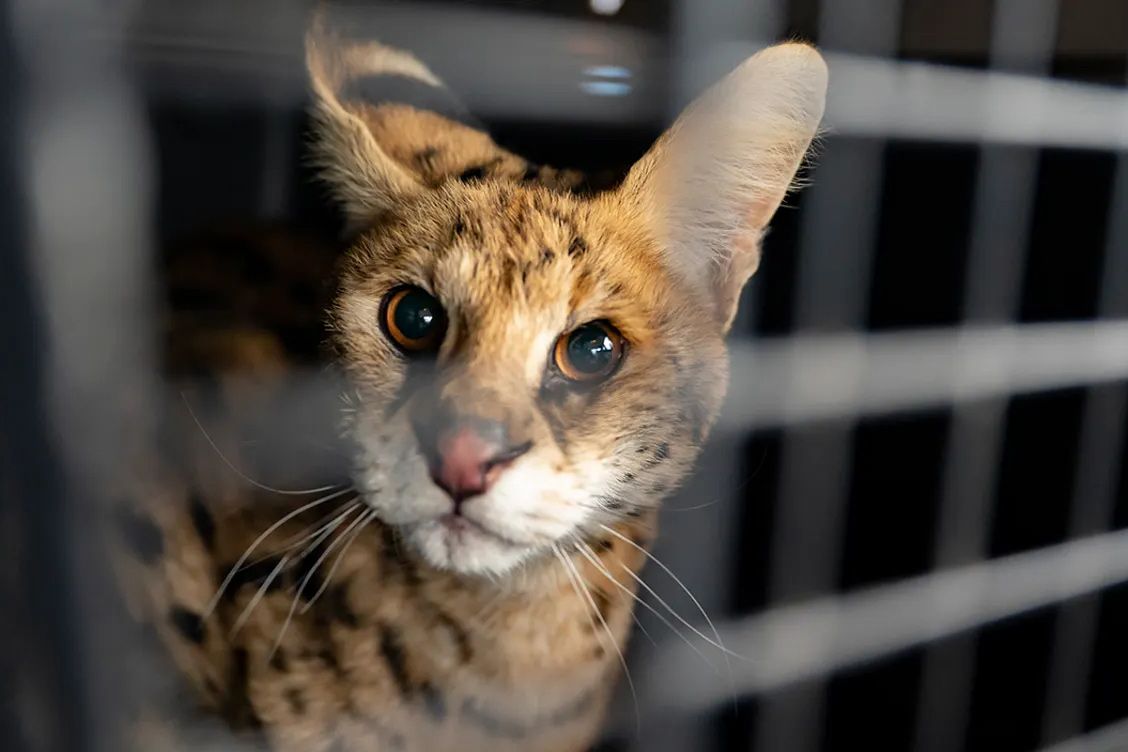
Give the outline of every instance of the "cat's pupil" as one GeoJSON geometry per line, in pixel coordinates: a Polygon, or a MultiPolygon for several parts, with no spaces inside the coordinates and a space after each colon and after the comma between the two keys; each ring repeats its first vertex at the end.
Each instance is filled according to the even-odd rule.
{"type": "Polygon", "coordinates": [[[395,307],[394,316],[395,325],[404,337],[413,340],[418,340],[426,337],[438,318],[438,305],[435,299],[421,290],[411,290],[406,292],[395,307]]]}
{"type": "Polygon", "coordinates": [[[606,331],[597,325],[586,325],[574,331],[569,338],[567,348],[569,361],[574,368],[583,373],[592,374],[600,372],[609,366],[614,356],[614,343],[606,331]]]}

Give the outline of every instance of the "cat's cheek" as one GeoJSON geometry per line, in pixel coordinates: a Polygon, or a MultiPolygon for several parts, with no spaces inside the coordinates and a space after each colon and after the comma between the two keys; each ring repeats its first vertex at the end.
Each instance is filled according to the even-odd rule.
{"type": "Polygon", "coordinates": [[[392,525],[403,525],[435,518],[449,511],[450,499],[431,482],[425,463],[409,440],[395,437],[394,432],[365,431],[361,428],[354,437],[357,450],[354,472],[354,483],[362,498],[382,522],[392,525]]]}
{"type": "Polygon", "coordinates": [[[512,540],[525,542],[532,547],[545,546],[572,533],[585,522],[587,516],[584,501],[586,496],[576,483],[574,476],[551,471],[544,467],[531,464],[514,468],[503,476],[490,492],[467,511],[498,533],[512,540]]]}

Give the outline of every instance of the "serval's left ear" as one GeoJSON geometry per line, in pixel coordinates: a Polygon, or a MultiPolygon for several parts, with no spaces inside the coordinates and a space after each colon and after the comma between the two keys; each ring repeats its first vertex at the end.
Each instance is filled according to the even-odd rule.
{"type": "Polygon", "coordinates": [[[619,191],[619,196],[644,214],[658,238],[669,265],[715,304],[717,320],[726,332],[731,325],[741,289],[759,265],[761,236],[786,194],[818,128],[823,113],[828,73],[823,59],[811,46],[785,43],[764,50],[749,59],[696,100],[633,168],[619,191]]]}
{"type": "Polygon", "coordinates": [[[352,230],[362,227],[404,202],[452,180],[467,182],[486,179],[539,184],[568,191],[585,184],[582,173],[535,164],[498,146],[484,127],[432,71],[410,53],[369,40],[349,40],[330,32],[324,8],[316,12],[306,41],[307,63],[313,92],[314,154],[322,175],[342,205],[352,230]]]}
{"type": "Polygon", "coordinates": [[[437,81],[423,65],[409,55],[376,44],[360,45],[344,41],[326,30],[319,16],[306,36],[306,59],[313,97],[313,138],[314,158],[321,174],[342,206],[350,225],[358,225],[377,217],[423,191],[424,187],[418,177],[388,153],[378,140],[366,116],[366,102],[353,100],[349,95],[348,85],[368,74],[393,73],[422,81],[437,81]]]}

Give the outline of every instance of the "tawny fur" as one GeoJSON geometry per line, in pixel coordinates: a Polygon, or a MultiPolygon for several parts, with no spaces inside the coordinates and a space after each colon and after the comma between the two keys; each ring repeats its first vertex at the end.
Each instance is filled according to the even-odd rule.
{"type": "MultiPolygon", "coordinates": [[[[357,447],[354,463],[352,519],[375,512],[327,578],[328,565],[314,574],[321,597],[294,599],[302,578],[285,568],[235,634],[229,634],[284,554],[281,544],[323,516],[329,506],[293,518],[255,552],[266,561],[236,580],[211,614],[205,612],[221,581],[255,538],[299,503],[248,487],[200,440],[174,460],[154,455],[127,491],[135,506],[125,513],[121,568],[138,618],[150,619],[203,706],[277,750],[583,750],[597,738],[628,636],[634,595],[660,501],[687,475],[720,406],[728,376],[724,340],[741,286],[755,269],[763,230],[786,191],[818,124],[827,76],[817,53],[803,45],[785,45],[752,58],[691,109],[614,190],[584,196],[579,173],[534,165],[497,146],[485,133],[410,106],[342,100],[337,95],[351,78],[390,71],[438,87],[438,79],[412,56],[370,43],[348,46],[319,29],[310,38],[308,53],[317,122],[316,155],[326,180],[359,232],[332,276],[336,293],[329,307],[334,357],[349,379],[351,405],[342,426],[357,447]],[[476,502],[505,535],[523,543],[454,551],[427,520],[450,502],[428,480],[405,417],[441,396],[473,407],[535,449],[506,475],[523,480],[476,502]],[[387,291],[404,282],[419,285],[443,302],[451,323],[428,381],[416,386],[408,364],[376,324],[387,291]],[[597,389],[545,391],[546,368],[555,338],[593,319],[611,321],[630,345],[620,369],[597,389]]],[[[171,362],[220,375],[231,418],[261,406],[294,362],[267,330],[235,326],[209,334],[208,322],[173,317],[171,362]]],[[[238,459],[238,440],[216,435],[219,451],[238,459]]]]}

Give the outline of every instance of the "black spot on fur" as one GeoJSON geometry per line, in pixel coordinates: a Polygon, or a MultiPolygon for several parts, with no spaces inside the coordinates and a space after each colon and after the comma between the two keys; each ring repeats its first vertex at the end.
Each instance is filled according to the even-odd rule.
{"type": "Polygon", "coordinates": [[[123,509],[118,515],[118,524],[126,545],[143,563],[150,564],[155,562],[164,552],[164,543],[162,533],[156,524],[147,518],[130,510],[123,509]]]}
{"type": "Polygon", "coordinates": [[[380,651],[390,674],[400,693],[405,699],[409,699],[413,693],[410,678],[408,674],[406,657],[398,630],[385,623],[378,626],[379,634],[380,651]]]}
{"type": "Polygon", "coordinates": [[[550,263],[555,260],[555,255],[551,249],[547,248],[542,248],[540,255],[540,262],[542,266],[546,265],[550,263]]]}
{"type": "Polygon", "coordinates": [[[281,673],[286,673],[289,669],[288,660],[285,652],[280,646],[270,658],[269,664],[271,668],[281,673]]]}
{"type": "Polygon", "coordinates": [[[656,461],[663,461],[669,458],[669,444],[663,441],[656,449],[653,456],[656,461]]]}
{"type": "Polygon", "coordinates": [[[572,240],[568,249],[568,255],[573,258],[577,258],[585,254],[588,250],[588,246],[585,240],[581,237],[577,235],[572,240]]]}
{"type": "Polygon", "coordinates": [[[255,712],[248,699],[249,656],[245,648],[240,647],[234,650],[228,685],[229,693],[224,704],[224,714],[230,724],[236,728],[262,729],[262,722],[255,712]]]}
{"type": "Polygon", "coordinates": [[[212,552],[215,547],[215,537],[216,527],[214,519],[198,494],[194,491],[189,497],[189,511],[195,530],[207,549],[212,552]]]}
{"type": "Polygon", "coordinates": [[[325,596],[326,606],[331,617],[349,627],[354,628],[358,627],[360,623],[359,617],[349,606],[347,598],[347,583],[339,586],[333,587],[326,591],[325,596]]]}
{"type": "Polygon", "coordinates": [[[605,552],[611,550],[614,546],[613,540],[607,539],[602,539],[596,544],[600,551],[605,552]]]}
{"type": "Polygon", "coordinates": [[[634,481],[636,476],[632,473],[628,472],[629,473],[624,473],[621,477],[621,481],[625,483],[629,483],[634,481]]]}
{"type": "Polygon", "coordinates": [[[206,636],[206,630],[202,619],[199,614],[179,606],[175,606],[170,610],[169,617],[170,621],[179,633],[188,640],[196,644],[202,644],[206,636]]]}
{"type": "Polygon", "coordinates": [[[306,704],[305,699],[300,690],[296,688],[288,688],[285,692],[285,697],[289,705],[292,712],[296,715],[303,715],[306,708],[306,704]]]}
{"type": "Polygon", "coordinates": [[[321,650],[317,653],[317,657],[320,661],[334,672],[340,674],[342,669],[335,653],[330,648],[326,647],[321,650]]]}

